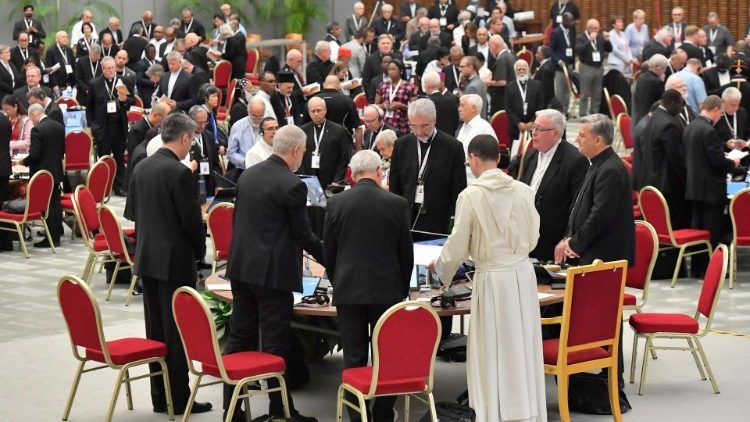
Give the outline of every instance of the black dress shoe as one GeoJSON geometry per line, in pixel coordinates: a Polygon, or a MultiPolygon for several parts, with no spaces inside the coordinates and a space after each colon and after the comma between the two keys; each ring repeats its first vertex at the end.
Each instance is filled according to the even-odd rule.
{"type": "MultiPolygon", "coordinates": [[[[246,416],[244,410],[240,409],[236,409],[232,417],[231,421],[234,422],[245,422],[246,420],[246,416]]],[[[226,420],[227,413],[226,409],[223,413],[222,420],[226,420]]]]}
{"type": "Polygon", "coordinates": [[[127,196],[127,192],[125,190],[121,189],[114,189],[114,194],[119,197],[125,197],[127,196]]]}
{"type": "MultiPolygon", "coordinates": [[[[51,247],[47,239],[45,239],[41,241],[33,244],[34,247],[39,248],[47,248],[51,247]]],[[[55,248],[60,246],[60,242],[59,241],[55,242],[53,240],[53,244],[55,248]]]]}
{"type": "Polygon", "coordinates": [[[212,265],[205,262],[201,260],[202,261],[197,261],[197,269],[200,270],[211,269],[212,267],[212,265]]]}
{"type": "MultiPolygon", "coordinates": [[[[209,402],[194,402],[193,406],[191,410],[191,414],[204,413],[209,412],[212,408],[212,404],[209,402]]],[[[154,405],[153,410],[154,413],[167,413],[167,405],[154,405]]],[[[174,415],[182,415],[185,411],[185,407],[180,409],[175,409],[174,415]]]]}
{"type": "Polygon", "coordinates": [[[291,413],[291,417],[289,420],[293,422],[318,422],[318,420],[314,417],[310,417],[301,415],[298,411],[292,409],[291,413]]]}

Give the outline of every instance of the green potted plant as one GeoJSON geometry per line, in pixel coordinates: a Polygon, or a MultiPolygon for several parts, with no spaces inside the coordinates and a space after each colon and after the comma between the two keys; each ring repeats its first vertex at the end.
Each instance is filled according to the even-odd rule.
{"type": "Polygon", "coordinates": [[[261,21],[270,21],[277,17],[284,17],[284,27],[287,34],[297,34],[301,40],[308,30],[311,19],[325,20],[327,16],[323,8],[318,0],[254,0],[253,4],[261,21]]]}

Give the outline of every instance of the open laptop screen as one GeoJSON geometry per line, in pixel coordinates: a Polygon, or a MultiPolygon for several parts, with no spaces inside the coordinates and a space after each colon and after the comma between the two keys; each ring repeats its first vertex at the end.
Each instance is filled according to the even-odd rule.
{"type": "Polygon", "coordinates": [[[307,191],[308,205],[326,206],[326,199],[325,192],[323,188],[320,183],[319,179],[315,176],[300,176],[300,179],[307,185],[308,193],[307,191]]]}

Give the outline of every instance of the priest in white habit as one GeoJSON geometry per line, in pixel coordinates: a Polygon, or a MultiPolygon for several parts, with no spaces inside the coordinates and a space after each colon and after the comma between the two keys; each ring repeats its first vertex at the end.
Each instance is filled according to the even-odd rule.
{"type": "Polygon", "coordinates": [[[477,272],[473,279],[472,309],[467,348],[467,371],[470,406],[476,411],[477,421],[521,421],[542,422],[547,420],[540,315],[535,273],[528,256],[538,241],[540,220],[534,204],[534,193],[529,186],[514,180],[497,168],[499,153],[497,141],[489,135],[478,135],[469,144],[467,153],[468,163],[476,180],[458,196],[454,226],[438,260],[430,265],[430,269],[437,272],[442,279],[451,280],[459,265],[471,256],[477,272]]]}

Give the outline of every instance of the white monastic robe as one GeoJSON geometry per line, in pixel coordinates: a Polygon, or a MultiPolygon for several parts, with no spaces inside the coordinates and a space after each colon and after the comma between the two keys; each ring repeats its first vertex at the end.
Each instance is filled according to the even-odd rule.
{"type": "Polygon", "coordinates": [[[477,413],[477,422],[521,421],[546,422],[545,388],[539,304],[534,270],[528,256],[536,245],[539,234],[539,217],[534,204],[534,194],[530,187],[513,179],[496,168],[486,171],[458,196],[453,230],[434,266],[442,279],[450,279],[463,261],[471,256],[476,266],[471,303],[472,309],[467,347],[467,371],[470,405],[477,413]]]}

